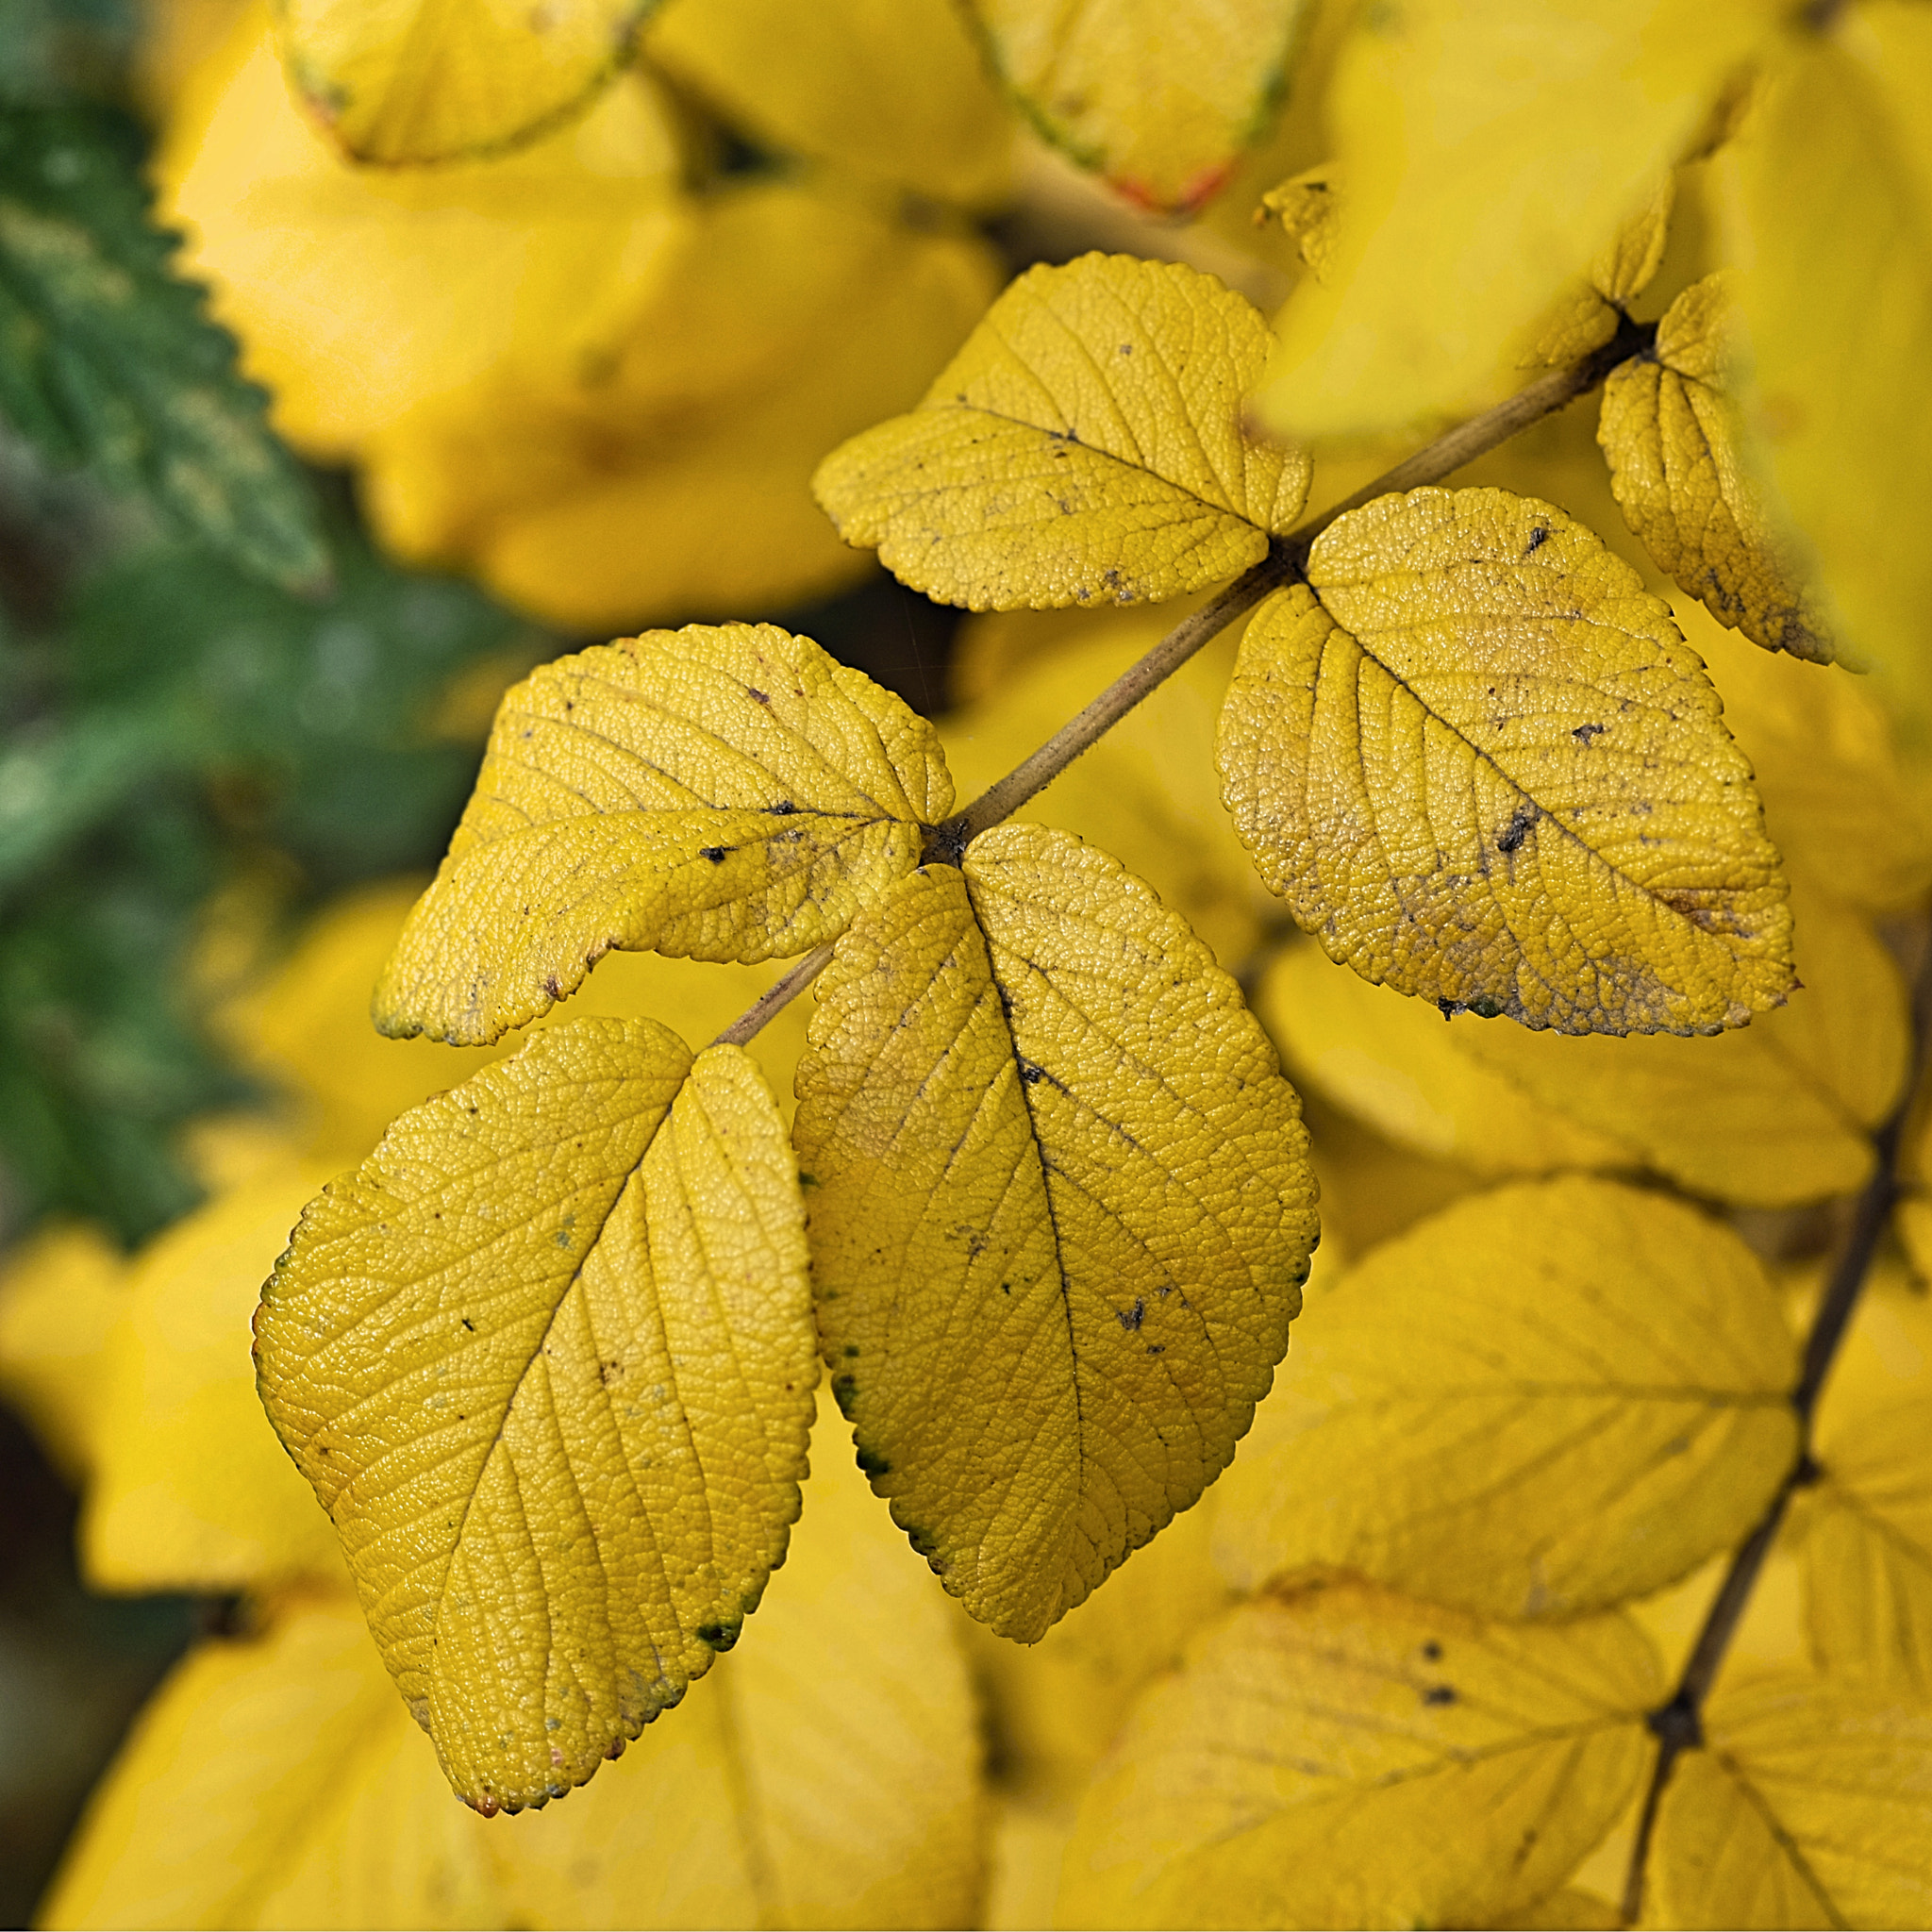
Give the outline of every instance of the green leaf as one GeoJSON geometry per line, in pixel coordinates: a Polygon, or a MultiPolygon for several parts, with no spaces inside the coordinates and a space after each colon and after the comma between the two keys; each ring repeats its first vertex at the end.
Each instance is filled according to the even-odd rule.
{"type": "Polygon", "coordinates": [[[264,425],[262,393],[236,374],[232,340],[205,317],[201,291],[170,273],[173,242],[150,220],[136,145],[123,123],[104,112],[72,108],[11,110],[0,124],[0,415],[57,466],[88,466],[104,484],[143,497],[164,523],[288,589],[315,588],[327,579],[328,562],[309,492],[298,468],[264,425]]]}

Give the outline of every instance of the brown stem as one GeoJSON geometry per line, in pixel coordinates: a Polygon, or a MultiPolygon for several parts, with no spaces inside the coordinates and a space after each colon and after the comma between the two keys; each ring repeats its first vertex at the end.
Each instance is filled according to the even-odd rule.
{"type": "Polygon", "coordinates": [[[1641,1912],[1650,1850],[1660,1803],[1678,1757],[1702,1743],[1702,1711],[1794,1493],[1818,1477],[1810,1433],[1819,1398],[1900,1193],[1898,1163],[1903,1137],[1923,1076],[1932,1035],[1932,942],[1928,945],[1915,986],[1912,1061],[1904,1092],[1893,1112],[1874,1135],[1874,1173],[1857,1200],[1852,1223],[1807,1336],[1800,1374],[1790,1398],[1799,1424],[1799,1452],[1764,1515],[1736,1553],[1705,1619],[1673,1696],[1646,1718],[1659,1750],[1643,1801],[1620,1911],[1625,1924],[1635,1924],[1641,1912]]]}
{"type": "MultiPolygon", "coordinates": [[[[928,835],[926,857],[956,865],[972,839],[1019,809],[1226,626],[1274,589],[1299,575],[1314,541],[1337,518],[1376,498],[1438,481],[1595,387],[1618,363],[1648,350],[1656,325],[1638,325],[1624,318],[1613,339],[1578,362],[1546,373],[1509,399],[1455,427],[1349,497],[1273,541],[1268,556],[1178,625],[1030,757],[928,835]]],[[[830,948],[823,948],[800,961],[719,1038],[719,1043],[742,1044],[824,968],[830,948]]]]}

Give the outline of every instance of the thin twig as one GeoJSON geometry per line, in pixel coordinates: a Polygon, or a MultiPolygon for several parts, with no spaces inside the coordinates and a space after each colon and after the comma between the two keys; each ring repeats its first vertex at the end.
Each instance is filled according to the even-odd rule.
{"type": "MultiPolygon", "coordinates": [[[[969,841],[1019,809],[1225,627],[1273,591],[1299,575],[1314,541],[1337,518],[1376,498],[1437,482],[1598,385],[1617,364],[1646,350],[1655,338],[1655,325],[1637,325],[1625,318],[1611,341],[1574,364],[1548,372],[1515,395],[1450,430],[1362,489],[1273,542],[1267,556],[1174,629],[1018,767],[930,832],[925,854],[940,862],[958,863],[969,841]]],[[[821,948],[778,980],[718,1041],[741,1045],[824,969],[830,948],[821,948]]]]}
{"type": "Polygon", "coordinates": [[[1902,1140],[1921,1086],[1932,1036],[1932,943],[1917,974],[1913,1009],[1913,1046],[1908,1078],[1895,1109],[1873,1136],[1875,1169],[1856,1205],[1850,1228],[1807,1333],[1799,1379],[1790,1398],[1799,1424],[1799,1453],[1762,1518],[1738,1550],[1709,1607],[1673,1696],[1647,1718],[1659,1748],[1641,1807],[1620,1912],[1625,1925],[1634,1925],[1641,1914],[1648,1860],[1659,1807],[1678,1757],[1703,1743],[1702,1711],[1794,1493],[1819,1477],[1810,1434],[1818,1400],[1860,1295],[1901,1190],[1898,1168],[1902,1140]]]}

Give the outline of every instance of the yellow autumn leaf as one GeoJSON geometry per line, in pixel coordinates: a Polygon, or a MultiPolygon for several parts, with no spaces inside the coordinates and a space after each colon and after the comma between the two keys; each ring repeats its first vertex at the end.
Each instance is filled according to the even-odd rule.
{"type": "Polygon", "coordinates": [[[538,1928],[779,1924],[940,1927],[972,1920],[983,1828],[976,1712],[946,1605],[842,1455],[810,1476],[791,1554],[740,1646],[590,1787],[541,1811],[487,1823],[452,1802],[432,1753],[400,1704],[352,1602],[339,1597],[280,1603],[257,1639],[204,1643],[181,1664],[143,1714],[96,1796],[41,1916],[47,1926],[522,1925],[538,1928]]]}
{"type": "Polygon", "coordinates": [[[291,77],[312,113],[355,159],[382,164],[444,162],[518,145],[583,108],[629,58],[636,25],[654,0],[556,0],[541,8],[498,0],[455,7],[438,0],[275,0],[280,41],[291,77]]]}
{"type": "Polygon", "coordinates": [[[86,1223],[56,1223],[43,1226],[11,1248],[0,1272],[0,1394],[31,1426],[52,1463],[77,1488],[92,1468],[101,1417],[100,1384],[108,1339],[125,1303],[126,1260],[97,1229],[86,1223]]]}
{"type": "Polygon", "coordinates": [[[1610,341],[1631,303],[1654,278],[1664,255],[1675,193],[1675,175],[1666,172],[1591,263],[1585,282],[1537,325],[1530,361],[1552,367],[1575,362],[1610,341]]]}
{"type": "Polygon", "coordinates": [[[1932,1400],[1890,1404],[1822,1428],[1815,1455],[1823,1474],[1798,1493],[1793,1518],[1806,1581],[1807,1622],[1812,1653],[1822,1668],[1837,1676],[1856,1676],[1879,1689],[1932,1707],[1932,1400]]]}
{"type": "Polygon", "coordinates": [[[1736,1234],[1688,1206],[1614,1182],[1575,1177],[1500,1189],[1455,1206],[1376,1250],[1306,1310],[1296,1327],[1292,1371],[1257,1414],[1255,1429],[1218,1491],[1217,1554],[1235,1582],[1249,1589],[1303,1569],[1348,1569],[1424,1598],[1502,1617],[1562,1616],[1608,1607],[1659,1589],[1746,1535],[1796,1459],[1799,1430],[1788,1398],[1798,1374],[1792,1338],[1761,1265],[1736,1234]]]}
{"type": "Polygon", "coordinates": [[[275,425],[306,452],[330,460],[351,457],[408,411],[494,375],[543,386],[625,340],[667,272],[684,219],[677,197],[678,156],[665,111],[643,80],[625,78],[583,120],[504,159],[456,163],[423,172],[349,169],[293,104],[259,12],[250,10],[230,42],[181,94],[156,161],[162,214],[188,232],[183,268],[210,284],[214,314],[241,338],[244,369],[272,391],[275,425]]]}
{"type": "Polygon", "coordinates": [[[169,1228],[143,1250],[128,1275],[124,1309],[106,1343],[93,1423],[94,1464],[85,1495],[77,1541],[84,1573],[96,1589],[125,1591],[252,1590],[316,1579],[340,1588],[344,1576],[336,1536],[262,1416],[249,1365],[249,1325],[261,1285],[327,1170],[280,1153],[257,1177],[206,1204],[169,1228]]]}
{"type": "Polygon", "coordinates": [[[485,1813],[540,1804],[585,1781],[728,1646],[782,1554],[797,1504],[816,1371],[795,1169],[771,1096],[741,1051],[715,1046],[697,1057],[656,1023],[590,1020],[543,1031],[519,1054],[401,1118],[362,1167],[312,1202],[268,1286],[256,1323],[258,1369],[271,1419],[333,1519],[384,1657],[460,1795],[485,1813]]]}
{"type": "Polygon", "coordinates": [[[1778,11],[1763,0],[1665,0],[1637,8],[1613,0],[1552,0],[1529,12],[1507,0],[1407,0],[1402,7],[1359,9],[1326,98],[1336,159],[1347,172],[1348,203],[1334,273],[1296,288],[1279,320],[1280,347],[1256,400],[1264,421],[1295,437],[1363,436],[1482,407],[1519,382],[1506,352],[1591,266],[1592,256],[1697,131],[1717,91],[1774,31],[1778,11]]]}
{"type": "Polygon", "coordinates": [[[808,1191],[822,1343],[867,1471],[910,1539],[973,1614],[1001,1634],[1033,1641],[1199,1494],[1226,1463],[1281,1356],[1317,1231],[1298,1105],[1233,982],[1148,889],[1104,854],[1043,826],[1004,825],[975,839],[959,866],[924,865],[853,921],[822,979],[799,1085],[795,1142],[808,1191]]]}
{"type": "Polygon", "coordinates": [[[1335,163],[1323,163],[1293,176],[1263,193],[1261,208],[1276,220],[1295,248],[1303,266],[1318,282],[1325,279],[1333,264],[1340,237],[1341,207],[1344,192],[1342,172],[1335,163]]]}
{"type": "Polygon", "coordinates": [[[1662,1679],[1648,1641],[1621,1615],[1538,1626],[1491,1623],[1352,1584],[1243,1605],[1194,1641],[1181,1673],[1143,1696],[1111,1761],[1089,1790],[1065,1861],[1058,1923],[1123,1926],[1488,1924],[1547,1895],[1611,1825],[1634,1789],[1649,1752],[1641,1715],[1662,1696],[1662,1679]]]}
{"type": "Polygon", "coordinates": [[[851,440],[819,466],[813,490],[848,543],[877,548],[881,562],[903,581],[937,599],[976,609],[1161,600],[1232,578],[1265,556],[1272,537],[1288,532],[1307,498],[1310,471],[1300,452],[1251,439],[1241,426],[1241,396],[1258,376],[1268,349],[1265,324],[1248,302],[1208,275],[1176,264],[1091,254],[1062,267],[1036,266],[1008,287],[915,409],[851,440]]]}
{"type": "Polygon", "coordinates": [[[1707,1748],[1681,1757],[1658,1809],[1645,1923],[1668,1925],[1918,1927],[1932,1918],[1932,1869],[1924,1851],[1932,1837],[1932,1711],[1793,1672],[1717,1695],[1701,1714],[1707,1748]]]}
{"type": "Polygon", "coordinates": [[[1313,544],[1303,581],[1274,593],[1249,622],[1222,722],[1218,755],[1227,807],[1264,879],[1331,956],[1372,980],[1440,1004],[1567,1033],[1713,1032],[1780,1003],[1792,983],[1784,884],[1745,764],[1720,724],[1721,705],[1662,605],[1594,535],[1548,505],[1499,491],[1424,490],[1382,498],[1336,521],[1313,544]]]}
{"type": "Polygon", "coordinates": [[[1598,433],[1624,517],[1660,567],[1712,611],[1765,649],[1825,664],[1837,655],[1823,620],[1765,516],[1742,462],[1730,391],[1724,278],[1712,275],[1678,295],[1659,324],[1654,353],[1621,363],[1606,383],[1598,433]]]}
{"type": "Polygon", "coordinates": [[[906,186],[942,201],[979,205],[1001,196],[1009,170],[1011,122],[959,11],[949,0],[824,0],[803,10],[784,0],[674,0],[652,19],[643,43],[650,58],[719,104],[733,121],[773,145],[847,167],[859,175],[906,186]]]}
{"type": "Polygon", "coordinates": [[[1306,0],[969,0],[991,60],[1040,132],[1138,206],[1162,213],[1190,213],[1216,194],[1243,151],[1266,133],[1306,8],[1306,0]]]}
{"type": "Polygon", "coordinates": [[[1738,266],[1737,294],[1755,379],[1744,407],[1778,496],[1802,536],[1845,645],[1876,669],[1875,684],[1921,754],[1932,743],[1932,661],[1924,645],[1924,613],[1932,600],[1932,550],[1897,535],[1932,518],[1932,441],[1921,428],[1932,416],[1932,365],[1924,349],[1932,329],[1932,140],[1923,104],[1932,84],[1932,17],[1900,0],[1867,0],[1804,22],[1790,55],[1770,72],[1758,109],[1714,160],[1724,252],[1738,266]]]}
{"type": "Polygon", "coordinates": [[[524,1024],[575,990],[591,963],[612,947],[748,963],[808,951],[837,934],[860,906],[918,863],[925,827],[950,811],[953,792],[933,728],[891,693],[833,659],[815,643],[768,625],[737,625],[648,633],[544,665],[504,698],[473,797],[435,881],[412,912],[377,990],[374,1010],[382,1031],[475,1044],[524,1024]]]}
{"type": "MultiPolygon", "coordinates": [[[[1234,658],[1233,640],[1222,637],[1201,650],[1028,804],[1028,816],[1103,844],[1157,891],[1231,971],[1242,967],[1274,908],[1221,808],[1213,765],[1214,724],[1234,658]]],[[[1029,669],[1011,668],[986,700],[950,716],[941,733],[960,796],[972,798],[1001,778],[1160,639],[1168,625],[1164,613],[1112,613],[1029,669]]]]}

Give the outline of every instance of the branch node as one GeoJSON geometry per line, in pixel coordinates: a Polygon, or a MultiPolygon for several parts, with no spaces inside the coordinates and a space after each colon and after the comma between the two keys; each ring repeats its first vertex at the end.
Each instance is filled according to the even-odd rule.
{"type": "Polygon", "coordinates": [[[1659,1740],[1667,1754],[1674,1756],[1686,1750],[1701,1748],[1704,1740],[1699,1713],[1692,1696],[1680,1690],[1670,1702],[1646,1714],[1645,1724],[1659,1740]]]}

